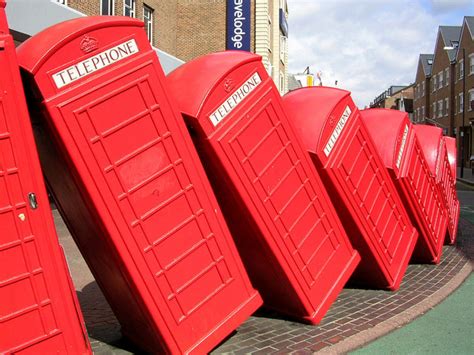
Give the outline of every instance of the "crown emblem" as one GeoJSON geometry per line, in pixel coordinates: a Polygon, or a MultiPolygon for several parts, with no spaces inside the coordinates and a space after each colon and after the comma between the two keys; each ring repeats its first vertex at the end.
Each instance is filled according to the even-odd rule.
{"type": "Polygon", "coordinates": [[[335,120],[334,116],[331,115],[329,121],[329,123],[331,127],[334,126],[335,122],[335,120]]]}
{"type": "Polygon", "coordinates": [[[225,80],[224,84],[224,88],[226,92],[230,92],[235,86],[235,85],[232,79],[229,78],[225,80]]]}
{"type": "Polygon", "coordinates": [[[83,52],[88,53],[93,51],[97,49],[98,47],[98,41],[94,38],[86,35],[81,41],[80,44],[80,48],[83,52]]]}

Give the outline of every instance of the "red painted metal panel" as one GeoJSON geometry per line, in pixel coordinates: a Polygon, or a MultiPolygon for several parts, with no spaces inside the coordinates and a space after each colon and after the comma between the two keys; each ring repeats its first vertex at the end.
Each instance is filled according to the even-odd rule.
{"type": "MultiPolygon", "coordinates": [[[[444,140],[447,151],[448,160],[451,168],[451,174],[455,183],[457,176],[457,154],[456,139],[452,137],[443,136],[443,140],[444,140]]],[[[451,189],[451,198],[453,199],[450,205],[451,210],[451,214],[454,218],[453,226],[458,226],[460,211],[460,203],[457,197],[457,190],[455,189],[451,189]]],[[[454,244],[456,239],[457,230],[451,232],[446,240],[450,244],[454,244]]]]}
{"type": "Polygon", "coordinates": [[[369,109],[360,111],[362,119],[375,145],[387,168],[413,223],[418,229],[420,235],[413,256],[416,261],[439,263],[447,226],[447,214],[443,203],[443,199],[435,180],[430,171],[419,142],[407,113],[394,110],[382,109],[369,109]]]}
{"type": "Polygon", "coordinates": [[[0,353],[45,354],[57,353],[82,354],[91,353],[82,317],[63,253],[58,241],[43,180],[21,82],[13,40],[9,33],[4,10],[5,3],[0,0],[0,353]]]}
{"type": "Polygon", "coordinates": [[[184,124],[167,95],[164,74],[143,30],[143,22],[129,18],[89,17],[70,21],[50,28],[27,41],[18,50],[20,63],[29,82],[32,111],[43,111],[37,119],[40,153],[46,176],[71,232],[122,326],[122,332],[145,350],[154,353],[203,353],[211,350],[261,305],[261,298],[251,285],[184,124]],[[33,60],[29,56],[46,46],[51,49],[33,60]]]}
{"type": "Polygon", "coordinates": [[[451,172],[454,179],[456,180],[457,178],[457,154],[456,139],[452,137],[444,136],[443,137],[447,150],[448,158],[451,168],[451,172]]]}
{"type": "Polygon", "coordinates": [[[260,56],[240,51],[217,53],[201,57],[182,66],[168,76],[169,87],[177,99],[212,184],[253,283],[262,294],[266,306],[311,323],[319,322],[348,279],[359,260],[359,255],[353,250],[317,173],[312,166],[282,108],[280,95],[262,64],[260,56]]]}
{"type": "Polygon", "coordinates": [[[353,245],[361,255],[361,261],[354,275],[354,280],[375,287],[381,287],[394,290],[399,287],[414,248],[418,234],[412,225],[402,202],[365,126],[362,121],[359,112],[350,97],[350,93],[342,90],[322,87],[312,87],[292,91],[283,97],[284,106],[322,178],[339,213],[353,245]]]}
{"type": "Polygon", "coordinates": [[[447,147],[440,128],[432,126],[422,125],[415,125],[415,132],[421,144],[426,157],[429,162],[431,170],[435,176],[444,200],[444,205],[448,212],[448,236],[446,236],[446,241],[451,244],[455,243],[457,232],[460,209],[459,201],[457,197],[455,176],[453,176],[451,166],[448,157],[447,147]]]}

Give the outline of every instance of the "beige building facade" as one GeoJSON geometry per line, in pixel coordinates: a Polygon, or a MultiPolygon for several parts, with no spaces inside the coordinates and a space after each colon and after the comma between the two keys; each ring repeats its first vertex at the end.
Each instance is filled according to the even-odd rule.
{"type": "Polygon", "coordinates": [[[227,12],[239,8],[242,4],[250,7],[250,18],[245,20],[250,21],[250,51],[262,55],[262,60],[268,72],[282,94],[288,92],[288,49],[287,45],[288,31],[288,9],[287,0],[138,0],[57,0],[57,2],[90,16],[97,15],[110,15],[135,17],[144,21],[146,30],[152,45],[184,61],[189,61],[203,54],[226,50],[227,46],[229,26],[227,20],[227,12]]]}

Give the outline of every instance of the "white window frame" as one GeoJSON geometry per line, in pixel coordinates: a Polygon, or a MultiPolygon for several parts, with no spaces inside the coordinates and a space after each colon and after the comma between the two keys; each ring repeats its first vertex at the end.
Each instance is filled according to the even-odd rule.
{"type": "Polygon", "coordinates": [[[280,36],[280,59],[282,63],[285,63],[285,58],[287,42],[287,38],[284,36],[280,36]]]}
{"type": "Polygon", "coordinates": [[[145,23],[145,27],[148,39],[150,43],[153,43],[153,34],[154,36],[153,29],[153,18],[154,10],[150,7],[144,4],[143,7],[143,20],[145,23]],[[146,17],[147,12],[149,12],[149,18],[146,17]]]}
{"type": "Polygon", "coordinates": [[[446,98],[444,100],[444,116],[448,116],[449,114],[449,100],[450,99],[446,98]]]}
{"type": "Polygon", "coordinates": [[[421,119],[424,119],[425,115],[425,106],[422,106],[421,111],[422,112],[421,115],[421,119]]]}
{"type": "Polygon", "coordinates": [[[472,107],[471,102],[474,101],[474,88],[468,91],[468,111],[472,111],[472,107]]]}
{"type": "Polygon", "coordinates": [[[469,60],[469,75],[473,75],[474,73],[474,53],[472,53],[468,56],[469,60]]]}
{"type": "Polygon", "coordinates": [[[433,105],[433,109],[432,116],[434,120],[436,117],[437,107],[437,103],[435,102],[433,102],[432,107],[433,105]]]}
{"type": "Polygon", "coordinates": [[[433,75],[432,80],[432,92],[435,92],[437,88],[437,75],[433,75]]]}
{"type": "Polygon", "coordinates": [[[459,80],[462,80],[463,79],[464,71],[464,62],[462,58],[459,62],[459,80]]]}
{"type": "Polygon", "coordinates": [[[443,79],[443,75],[444,75],[443,71],[440,71],[438,74],[438,89],[440,89],[444,86],[443,79]]]}
{"type": "Polygon", "coordinates": [[[114,16],[115,14],[115,0],[101,0],[100,3],[100,11],[101,15],[107,15],[114,16]],[[107,1],[108,3],[108,9],[109,13],[103,13],[103,9],[104,1],[107,1]]]}
{"type": "Polygon", "coordinates": [[[437,116],[438,118],[443,117],[443,100],[438,100],[437,105],[438,105],[437,109],[438,113],[437,111],[437,116]]]}
{"type": "Polygon", "coordinates": [[[285,81],[284,74],[281,70],[279,73],[279,82],[280,86],[279,90],[281,95],[284,95],[285,91],[285,81]]]}
{"type": "Polygon", "coordinates": [[[124,16],[128,16],[133,18],[136,16],[136,0],[124,0],[123,3],[123,14],[124,16]],[[129,9],[130,14],[128,15],[126,13],[127,9],[129,9]]]}
{"type": "Polygon", "coordinates": [[[445,87],[448,87],[449,85],[449,76],[450,78],[449,68],[446,68],[445,71],[445,87]]]}
{"type": "Polygon", "coordinates": [[[459,95],[459,112],[462,113],[464,109],[464,104],[463,93],[462,93],[460,94],[459,95]]]}
{"type": "Polygon", "coordinates": [[[421,86],[422,84],[422,95],[420,96],[424,97],[425,95],[425,81],[422,81],[421,86]]]}

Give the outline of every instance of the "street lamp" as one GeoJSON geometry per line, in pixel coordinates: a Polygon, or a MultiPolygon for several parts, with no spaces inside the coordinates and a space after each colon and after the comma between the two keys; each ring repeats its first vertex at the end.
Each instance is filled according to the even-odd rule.
{"type": "MultiPolygon", "coordinates": [[[[460,177],[463,178],[464,174],[464,155],[465,131],[464,133],[465,127],[465,104],[466,100],[465,95],[465,84],[466,80],[465,76],[466,68],[465,63],[466,65],[465,56],[465,49],[463,46],[462,51],[463,73],[463,80],[462,99],[463,97],[462,104],[462,130],[460,131],[461,139],[460,155],[461,159],[461,166],[460,177]]],[[[447,51],[455,49],[455,47],[451,46],[445,46],[443,49],[447,51]]]]}

